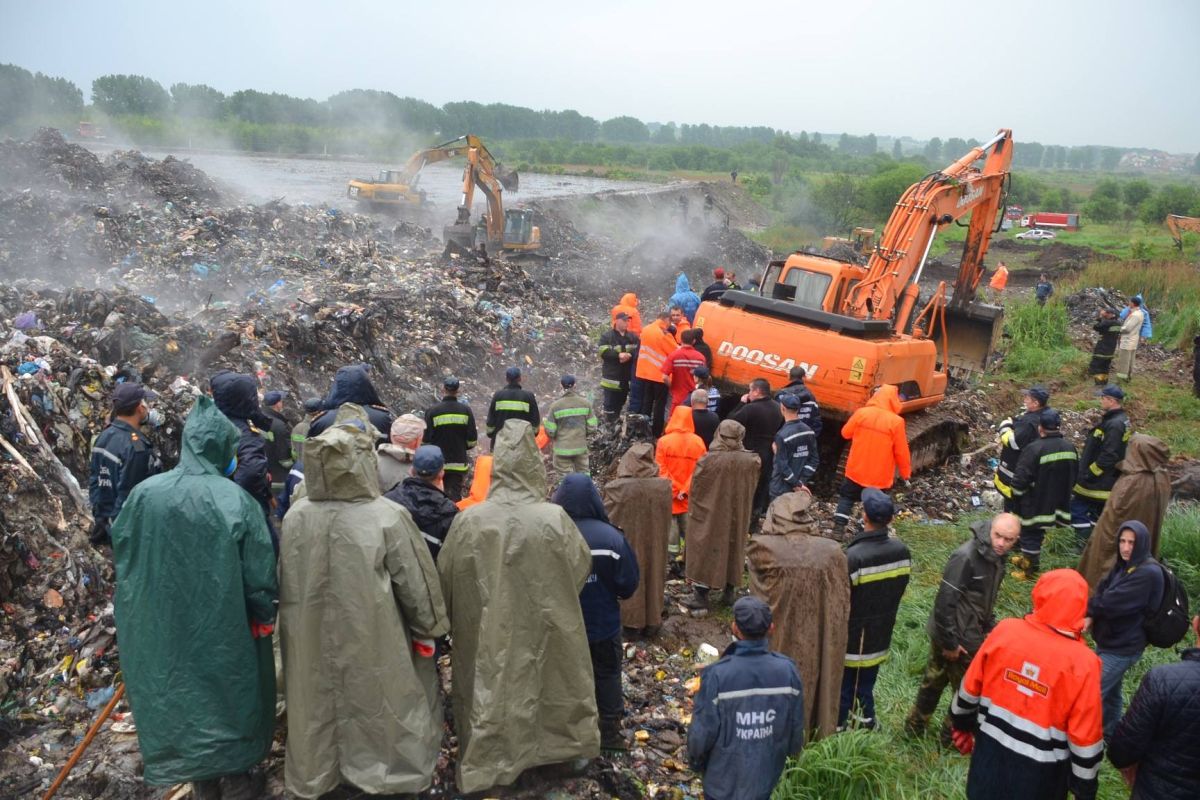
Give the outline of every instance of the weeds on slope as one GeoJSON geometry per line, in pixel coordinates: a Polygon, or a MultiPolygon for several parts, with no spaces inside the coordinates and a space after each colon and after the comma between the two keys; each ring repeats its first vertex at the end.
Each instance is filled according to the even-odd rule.
{"type": "Polygon", "coordinates": [[[1151,312],[1153,325],[1153,340],[1171,348],[1183,349],[1191,344],[1192,337],[1200,333],[1200,270],[1183,260],[1170,260],[1154,262],[1134,261],[1096,261],[1091,262],[1075,282],[1083,286],[1099,286],[1118,289],[1128,296],[1139,293],[1143,295],[1151,312]]]}
{"type": "Polygon", "coordinates": [[[1054,298],[1043,306],[1030,297],[1005,306],[1005,335],[1007,343],[1003,364],[1004,371],[1020,379],[1043,379],[1048,375],[1062,374],[1068,370],[1081,371],[1087,356],[1072,345],[1068,332],[1069,318],[1066,307],[1060,299],[1054,298]]]}

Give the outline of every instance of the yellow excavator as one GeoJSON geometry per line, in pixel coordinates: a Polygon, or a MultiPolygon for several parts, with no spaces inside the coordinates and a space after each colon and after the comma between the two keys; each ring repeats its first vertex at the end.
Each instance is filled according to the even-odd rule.
{"type": "Polygon", "coordinates": [[[1176,248],[1182,252],[1183,248],[1183,232],[1194,232],[1200,234],[1200,218],[1182,216],[1171,214],[1166,217],[1165,223],[1172,235],[1176,248]]]}
{"type": "Polygon", "coordinates": [[[848,247],[857,254],[865,257],[870,255],[874,246],[875,232],[874,228],[854,227],[849,237],[825,236],[822,241],[822,249],[827,251],[839,245],[848,247]]]}
{"type": "MultiPolygon", "coordinates": [[[[426,194],[419,189],[420,174],[424,166],[467,154],[471,148],[482,148],[483,144],[478,137],[468,134],[413,154],[401,170],[381,170],[377,179],[355,179],[348,182],[347,197],[369,210],[400,210],[423,206],[426,201],[426,194]]],[[[497,170],[497,178],[506,188],[516,192],[519,184],[518,173],[497,170]]]]}
{"type": "Polygon", "coordinates": [[[544,258],[536,252],[541,247],[540,230],[533,222],[533,211],[526,209],[504,209],[502,196],[503,189],[516,186],[506,181],[500,166],[479,139],[475,139],[467,148],[467,162],[463,176],[462,193],[455,223],[444,228],[443,239],[446,243],[464,249],[475,249],[483,245],[490,254],[502,251],[511,255],[527,255],[539,259],[544,258]],[[472,224],[470,217],[476,187],[484,194],[488,205],[487,213],[481,216],[477,223],[472,224]]]}

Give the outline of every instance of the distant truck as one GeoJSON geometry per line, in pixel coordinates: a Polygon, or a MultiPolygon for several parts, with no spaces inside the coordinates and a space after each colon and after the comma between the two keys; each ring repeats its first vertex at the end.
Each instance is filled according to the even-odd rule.
{"type": "Polygon", "coordinates": [[[1073,231],[1078,230],[1081,226],[1079,214],[1075,213],[1035,212],[1021,218],[1021,227],[1049,228],[1073,231]]]}

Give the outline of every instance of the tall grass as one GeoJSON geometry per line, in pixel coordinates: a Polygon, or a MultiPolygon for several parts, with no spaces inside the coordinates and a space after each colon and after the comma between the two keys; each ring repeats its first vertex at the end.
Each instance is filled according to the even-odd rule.
{"type": "Polygon", "coordinates": [[[1092,261],[1077,281],[1083,286],[1098,286],[1117,289],[1127,295],[1142,293],[1152,316],[1154,341],[1173,348],[1187,348],[1194,336],[1200,333],[1200,269],[1184,260],[1169,260],[1154,262],[1128,261],[1092,261]]]}
{"type": "Polygon", "coordinates": [[[1160,537],[1160,554],[1187,589],[1193,612],[1200,613],[1200,504],[1192,503],[1173,505],[1164,522],[1160,537]]]}
{"type": "Polygon", "coordinates": [[[1080,368],[1087,357],[1071,344],[1068,334],[1069,319],[1065,305],[1059,299],[1052,299],[1043,306],[1030,298],[1005,306],[1005,336],[1007,343],[1003,364],[1004,371],[1021,379],[1030,378],[1043,379],[1048,375],[1054,375],[1080,368]]]}

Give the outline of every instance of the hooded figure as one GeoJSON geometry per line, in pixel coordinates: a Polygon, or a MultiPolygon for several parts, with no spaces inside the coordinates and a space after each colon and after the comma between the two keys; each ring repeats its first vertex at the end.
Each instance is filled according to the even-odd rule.
{"type": "Polygon", "coordinates": [[[700,296],[692,291],[686,274],[680,273],[676,281],[676,290],[670,299],[668,305],[681,307],[690,325],[694,323],[695,316],[700,304],[700,296]]]}
{"type": "Polygon", "coordinates": [[[120,633],[121,661],[148,783],[162,785],[191,781],[201,782],[245,772],[268,755],[274,729],[275,673],[270,634],[277,591],[274,551],[266,522],[258,503],[226,477],[233,468],[240,433],[206,396],[197,399],[183,429],[181,458],[177,468],[141,482],[130,495],[111,531],[116,575],[115,616],[120,633]]]}
{"type": "Polygon", "coordinates": [[[271,420],[261,409],[258,398],[256,378],[228,370],[222,370],[211,376],[210,385],[215,406],[238,428],[240,436],[237,448],[237,466],[231,478],[259,503],[265,515],[270,516],[271,490],[265,435],[270,431],[271,420]]]}
{"type": "Polygon", "coordinates": [[[708,451],[702,439],[694,433],[694,421],[690,407],[681,406],[674,409],[662,436],[658,439],[655,457],[662,475],[670,479],[672,495],[672,527],[668,542],[669,557],[674,558],[679,554],[681,537],[686,536],[686,516],[688,509],[692,481],[697,462],[708,451]]]}
{"type": "Polygon", "coordinates": [[[1171,483],[1167,468],[1170,452],[1166,444],[1154,437],[1138,433],[1131,437],[1123,460],[1116,465],[1119,475],[1096,526],[1083,551],[1078,568],[1093,589],[1112,568],[1116,560],[1118,523],[1132,519],[1143,522],[1150,533],[1150,553],[1157,557],[1159,550],[1159,534],[1171,493],[1171,483]]]}
{"type": "Polygon", "coordinates": [[[761,534],[752,538],[747,548],[751,593],[769,602],[776,627],[771,642],[773,649],[793,659],[800,672],[804,693],[805,731],[818,738],[834,733],[837,724],[850,606],[850,588],[846,555],[834,541],[820,536],[818,525],[811,513],[812,495],[806,492],[784,494],[770,505],[761,534]]]}
{"type": "Polygon", "coordinates": [[[358,364],[338,368],[331,391],[324,401],[325,413],[312,422],[308,434],[310,438],[315,437],[334,424],[338,407],[347,402],[363,406],[378,434],[377,439],[388,439],[394,417],[381,400],[368,375],[366,365],[358,364]]]}
{"type": "Polygon", "coordinates": [[[459,741],[457,786],[465,794],[513,782],[526,768],[599,755],[598,719],[588,641],[578,596],[592,571],[592,553],[564,508],[546,501],[546,473],[528,421],[510,419],[497,436],[488,500],[457,515],[438,558],[438,567],[454,636],[453,713],[459,741]]]}
{"type": "Polygon", "coordinates": [[[631,292],[625,294],[620,298],[620,302],[611,309],[611,316],[614,322],[617,314],[623,312],[629,317],[628,331],[636,335],[640,335],[642,331],[642,322],[640,312],[638,308],[639,303],[637,295],[631,292]]]}
{"type": "Polygon", "coordinates": [[[1058,569],[1043,574],[1032,591],[1033,612],[1022,618],[1003,619],[989,635],[971,663],[950,708],[956,746],[964,753],[972,752],[966,795],[971,800],[1062,800],[1070,790],[1077,799],[1096,796],[1098,771],[1104,748],[1101,727],[1100,660],[1083,642],[1081,634],[1087,602],[1087,583],[1074,570],[1058,569]]]}
{"type": "Polygon", "coordinates": [[[380,496],[373,449],[375,434],[361,420],[358,426],[340,423],[305,444],[307,497],[296,502],[285,520],[280,566],[280,622],[288,708],[288,742],[285,772],[287,789],[299,797],[316,798],[345,782],[371,794],[417,793],[430,787],[441,743],[443,725],[432,639],[447,634],[449,626],[433,559],[408,511],[380,496]]]}
{"type": "Polygon", "coordinates": [[[622,626],[638,630],[647,629],[647,635],[656,634],[661,624],[667,562],[667,544],[671,523],[672,492],[670,480],[660,476],[654,457],[654,446],[648,442],[636,442],[620,457],[614,479],[605,484],[603,492],[604,503],[611,522],[624,531],[639,564],[641,577],[639,586],[633,595],[621,603],[622,626]]]}
{"type": "Polygon", "coordinates": [[[853,506],[861,497],[861,490],[867,487],[888,490],[892,487],[897,471],[903,480],[911,478],[911,460],[904,419],[900,416],[901,404],[897,387],[886,383],[875,392],[862,408],[856,410],[842,427],[841,436],[851,442],[835,514],[835,531],[844,528],[850,517],[853,506]]]}
{"type": "Polygon", "coordinates": [[[754,496],[759,474],[759,456],[743,448],[744,427],[736,421],[724,420],[720,424],[708,453],[699,460],[691,486],[691,500],[687,525],[686,574],[688,579],[703,587],[722,589],[741,586],[746,541],[749,531],[754,496]]]}

